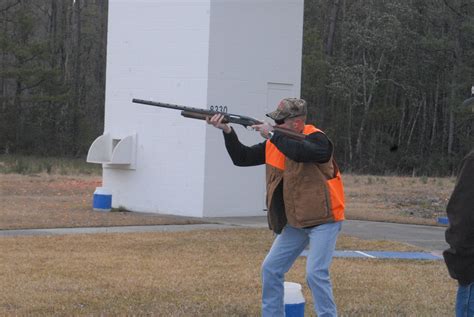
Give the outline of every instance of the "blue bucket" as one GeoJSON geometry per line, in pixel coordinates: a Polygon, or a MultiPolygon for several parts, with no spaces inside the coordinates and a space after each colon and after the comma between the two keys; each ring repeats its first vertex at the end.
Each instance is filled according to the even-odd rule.
{"type": "Polygon", "coordinates": [[[112,195],[109,191],[102,187],[97,187],[94,193],[93,198],[93,210],[96,211],[107,212],[111,210],[112,206],[112,195]]]}

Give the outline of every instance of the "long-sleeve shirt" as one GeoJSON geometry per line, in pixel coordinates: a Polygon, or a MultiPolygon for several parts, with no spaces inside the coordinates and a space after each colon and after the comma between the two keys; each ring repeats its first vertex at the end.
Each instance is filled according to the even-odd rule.
{"type": "MultiPolygon", "coordinates": [[[[279,131],[275,131],[273,136],[270,140],[277,148],[281,152],[290,159],[299,163],[308,162],[324,163],[328,162],[332,154],[332,144],[324,133],[317,132],[307,135],[305,139],[301,141],[289,138],[279,131]]],[[[233,128],[230,134],[224,133],[225,145],[228,152],[233,162],[237,166],[252,166],[265,164],[265,157],[266,141],[250,146],[243,145],[239,140],[233,128]]]]}

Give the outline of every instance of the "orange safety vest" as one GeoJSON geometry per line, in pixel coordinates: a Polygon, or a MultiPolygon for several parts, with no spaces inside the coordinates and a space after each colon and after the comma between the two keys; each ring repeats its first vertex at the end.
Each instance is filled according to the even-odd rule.
{"type": "MultiPolygon", "coordinates": [[[[321,220],[321,223],[333,221],[340,221],[344,220],[344,209],[345,203],[342,179],[339,169],[332,155],[331,158],[327,163],[319,164],[314,165],[321,171],[323,176],[320,181],[324,184],[326,194],[320,194],[325,197],[319,197],[324,200],[325,200],[331,215],[327,218],[321,220]]],[[[269,169],[275,171],[280,170],[283,176],[284,178],[288,158],[282,153],[278,149],[269,139],[266,143],[266,151],[265,155],[267,167],[274,167],[269,169]]],[[[311,125],[305,125],[303,132],[306,135],[317,132],[324,132],[311,125]]],[[[298,225],[304,226],[304,221],[300,222],[293,217],[295,223],[291,223],[292,216],[288,215],[288,222],[293,225],[299,226],[298,225]]],[[[292,162],[291,166],[296,166],[293,164],[309,164],[292,162]]],[[[300,169],[296,168],[294,173],[298,173],[300,169]]],[[[297,175],[297,177],[304,177],[304,175],[297,175]]],[[[269,185],[267,182],[267,195],[269,185]]],[[[274,189],[274,184],[269,187],[274,189]]],[[[311,206],[307,206],[306,210],[312,207],[311,206]]],[[[315,192],[321,193],[321,191],[316,190],[315,192]]],[[[283,189],[285,190],[290,191],[290,189],[283,189]]],[[[315,182],[319,182],[316,178],[315,182]]],[[[305,186],[313,186],[310,184],[305,186]]],[[[318,224],[316,220],[314,224],[318,224]]],[[[302,213],[308,212],[307,210],[302,213]]]]}

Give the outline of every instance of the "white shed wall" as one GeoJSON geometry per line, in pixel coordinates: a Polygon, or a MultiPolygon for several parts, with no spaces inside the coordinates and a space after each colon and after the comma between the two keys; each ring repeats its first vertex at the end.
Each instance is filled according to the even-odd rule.
{"type": "MultiPolygon", "coordinates": [[[[300,92],[303,9],[303,0],[109,0],[109,13],[105,126],[104,133],[109,133],[113,139],[120,139],[136,133],[136,160],[132,167],[104,165],[103,185],[113,193],[113,207],[122,207],[134,211],[167,213],[190,216],[231,216],[264,215],[264,167],[239,168],[233,165],[225,149],[222,134],[201,121],[182,118],[178,111],[131,103],[132,97],[202,108],[212,105],[227,106],[228,111],[263,119],[265,113],[273,109],[282,97],[298,97],[300,92]]],[[[264,141],[258,134],[236,126],[236,130],[242,142],[249,145],[264,141]]]]}
{"type": "MultiPolygon", "coordinates": [[[[274,109],[280,100],[285,97],[299,97],[300,90],[304,0],[244,1],[211,0],[208,105],[227,105],[229,113],[238,113],[265,120],[264,114],[274,109]]],[[[263,166],[255,167],[234,167],[224,147],[221,133],[208,131],[208,148],[205,161],[206,166],[205,183],[204,216],[230,216],[265,215],[265,170],[263,166]]],[[[234,127],[242,143],[252,145],[264,141],[258,133],[248,131],[239,127],[234,127]]]]}
{"type": "Polygon", "coordinates": [[[109,12],[105,128],[115,139],[137,132],[137,151],[136,170],[104,168],[104,185],[113,192],[113,207],[121,206],[134,211],[155,212],[202,216],[204,171],[205,127],[202,122],[183,119],[177,111],[132,104],[132,97],[193,106],[205,106],[207,99],[208,47],[210,5],[208,1],[122,0],[109,0],[109,12]]]}

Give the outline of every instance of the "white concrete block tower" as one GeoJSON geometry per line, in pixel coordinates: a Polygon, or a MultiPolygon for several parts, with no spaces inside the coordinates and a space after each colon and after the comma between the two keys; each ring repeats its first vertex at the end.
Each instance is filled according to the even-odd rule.
{"type": "MultiPolygon", "coordinates": [[[[132,98],[137,98],[202,108],[213,106],[225,106],[229,112],[250,116],[261,119],[284,97],[299,97],[300,89],[303,19],[303,0],[109,0],[105,120],[104,134],[92,144],[87,161],[103,164],[103,186],[113,193],[113,207],[122,207],[132,211],[151,212],[200,217],[265,215],[265,186],[264,167],[241,168],[233,165],[225,149],[222,134],[202,121],[183,118],[178,111],[131,103],[132,98]]],[[[250,145],[264,140],[256,133],[234,126],[243,143],[250,145]]]]}

